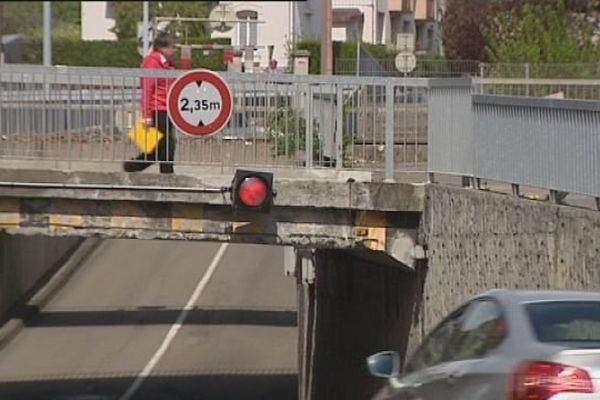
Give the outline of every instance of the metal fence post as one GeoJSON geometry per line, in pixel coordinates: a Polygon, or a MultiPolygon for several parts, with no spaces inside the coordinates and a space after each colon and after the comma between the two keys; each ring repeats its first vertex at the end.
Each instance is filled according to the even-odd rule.
{"type": "Polygon", "coordinates": [[[524,67],[525,69],[525,80],[526,92],[526,96],[529,96],[530,92],[529,86],[530,70],[530,64],[528,63],[526,63],[524,67]]]}
{"type": "Polygon", "coordinates": [[[343,164],[344,151],[343,142],[344,138],[343,137],[343,89],[340,83],[336,88],[337,95],[336,106],[336,121],[334,134],[335,150],[335,157],[336,169],[339,170],[342,168],[343,164]]]}
{"type": "Polygon", "coordinates": [[[556,190],[550,189],[549,192],[549,199],[552,203],[557,204],[558,202],[557,194],[558,194],[556,190]]]}
{"type": "Polygon", "coordinates": [[[305,167],[309,169],[312,168],[313,160],[313,132],[312,109],[313,103],[312,88],[309,83],[306,85],[305,114],[305,167]]]}
{"type": "Polygon", "coordinates": [[[519,184],[512,183],[511,186],[512,191],[512,195],[516,197],[520,197],[520,188],[519,184]]]}
{"type": "Polygon", "coordinates": [[[384,181],[389,182],[394,182],[394,87],[392,83],[387,83],[385,87],[386,98],[385,102],[385,172],[384,181]]]}

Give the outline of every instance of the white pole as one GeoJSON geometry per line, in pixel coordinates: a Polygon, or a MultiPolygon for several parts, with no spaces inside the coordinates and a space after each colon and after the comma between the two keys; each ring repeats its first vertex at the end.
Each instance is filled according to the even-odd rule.
{"type": "Polygon", "coordinates": [[[0,64],[4,64],[4,54],[2,38],[3,36],[3,28],[2,24],[3,18],[3,3],[4,2],[0,1],[0,64]]]}
{"type": "Polygon", "coordinates": [[[361,39],[357,37],[356,59],[356,76],[359,76],[360,74],[360,55],[361,43],[361,39]]]}
{"type": "Polygon", "coordinates": [[[149,34],[148,30],[149,24],[149,2],[147,1],[143,1],[143,36],[142,34],[143,40],[143,52],[144,56],[148,53],[149,49],[149,39],[148,34],[149,34]]]}
{"type": "Polygon", "coordinates": [[[321,75],[332,75],[333,62],[332,55],[332,4],[331,0],[322,0],[321,29],[321,75]]]}
{"type": "Polygon", "coordinates": [[[51,1],[44,1],[43,4],[43,63],[44,66],[52,66],[52,43],[51,8],[51,1]]]}

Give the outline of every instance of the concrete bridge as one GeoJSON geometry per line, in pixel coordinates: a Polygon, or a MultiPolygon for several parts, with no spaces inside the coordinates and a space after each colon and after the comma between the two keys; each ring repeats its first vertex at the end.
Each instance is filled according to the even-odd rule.
{"type": "MultiPolygon", "coordinates": [[[[9,235],[24,235],[214,241],[279,245],[293,248],[283,269],[296,279],[298,296],[299,361],[299,398],[366,398],[378,385],[364,371],[364,356],[387,347],[407,354],[443,315],[468,296],[492,287],[599,287],[598,266],[600,217],[595,209],[600,198],[597,124],[600,106],[592,102],[473,96],[470,81],[284,77],[252,83],[246,76],[227,76],[239,88],[256,85],[276,98],[285,98],[284,120],[297,121],[295,111],[318,124],[303,124],[305,155],[272,153],[269,131],[284,135],[283,147],[298,146],[295,130],[269,124],[268,109],[254,110],[252,132],[260,134],[233,141],[226,133],[202,143],[180,142],[181,167],[174,176],[117,173],[118,166],[132,151],[118,136],[113,117],[90,118],[90,106],[78,114],[77,106],[64,108],[75,81],[70,74],[84,78],[97,87],[114,85],[114,75],[122,74],[121,87],[134,87],[135,71],[109,71],[110,80],[97,71],[48,69],[23,80],[29,87],[8,87],[0,107],[4,168],[0,170],[0,226],[9,235]],[[232,211],[229,191],[234,168],[241,167],[274,171],[277,196],[272,212],[241,216],[232,211]],[[42,83],[66,86],[66,98],[53,103],[49,97],[40,103],[42,114],[15,100],[21,90],[45,92],[42,83]],[[52,109],[69,118],[79,115],[98,131],[89,134],[78,125],[25,124],[18,119],[40,114],[49,121],[52,109]],[[587,199],[591,210],[558,204],[561,191],[587,199]],[[532,188],[547,192],[551,201],[533,201],[521,196],[532,188]],[[326,153],[341,161],[330,165],[317,143],[332,143],[326,153]],[[217,154],[229,154],[225,165],[213,165],[217,154]],[[458,179],[468,177],[470,187],[448,185],[458,179]],[[426,127],[419,115],[426,111],[426,127]],[[358,130],[359,126],[368,127],[368,134],[358,130]],[[426,158],[417,156],[425,148],[426,158]],[[243,156],[238,164],[234,154],[243,156]]],[[[88,105],[115,116],[109,89],[88,105]]],[[[9,69],[0,74],[11,85],[18,75],[9,69]]],[[[239,112],[247,113],[245,100],[237,103],[239,112]]],[[[113,106],[130,112],[134,104],[113,106]]]]}

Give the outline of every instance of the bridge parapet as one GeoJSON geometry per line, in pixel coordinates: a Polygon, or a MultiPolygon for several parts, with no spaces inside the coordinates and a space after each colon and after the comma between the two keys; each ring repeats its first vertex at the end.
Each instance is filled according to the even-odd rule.
{"type": "Polygon", "coordinates": [[[188,176],[171,176],[147,174],[44,171],[36,170],[0,170],[0,227],[10,234],[42,234],[50,236],[71,236],[124,238],[223,241],[286,245],[302,248],[363,248],[400,254],[400,261],[410,266],[412,253],[404,247],[412,247],[423,206],[424,186],[401,183],[282,180],[275,179],[276,200],[270,214],[236,214],[231,206],[230,191],[231,176],[213,177],[209,186],[204,179],[188,176]]]}

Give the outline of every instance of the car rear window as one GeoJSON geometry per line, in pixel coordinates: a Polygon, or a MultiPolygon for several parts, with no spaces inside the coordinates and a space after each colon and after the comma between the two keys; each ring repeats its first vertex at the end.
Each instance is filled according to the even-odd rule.
{"type": "Polygon", "coordinates": [[[538,340],[542,342],[600,342],[600,302],[596,301],[558,301],[556,302],[546,302],[525,304],[525,307],[538,340]]]}

